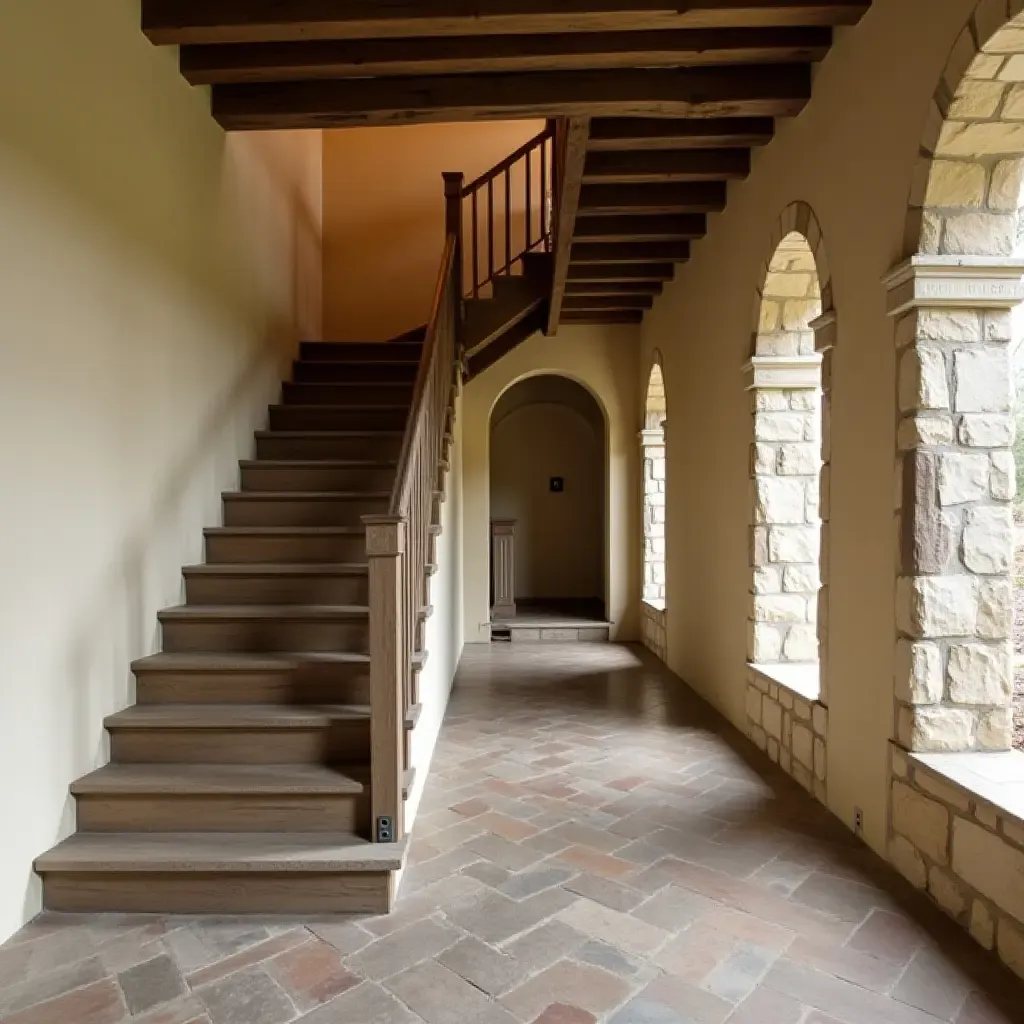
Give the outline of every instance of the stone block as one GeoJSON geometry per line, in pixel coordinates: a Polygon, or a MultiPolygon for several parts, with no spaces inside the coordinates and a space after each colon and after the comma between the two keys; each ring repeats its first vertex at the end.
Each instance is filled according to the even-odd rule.
{"type": "Polygon", "coordinates": [[[979,586],[973,578],[966,576],[938,576],[934,577],[901,577],[897,585],[897,618],[899,628],[908,635],[919,639],[974,635],[979,615],[979,586]]]}
{"type": "Polygon", "coordinates": [[[954,439],[954,430],[952,418],[947,415],[925,414],[905,418],[899,423],[897,443],[900,451],[907,451],[920,446],[942,446],[951,444],[954,439]]]}
{"type": "Polygon", "coordinates": [[[787,476],[814,476],[819,473],[821,465],[820,449],[818,445],[807,443],[781,445],[778,450],[778,460],[779,474],[787,476]]]}
{"type": "MultiPolygon", "coordinates": [[[[1022,189],[1022,161],[1017,159],[999,161],[992,174],[987,203],[989,209],[1010,213],[1015,213],[1020,204],[1022,189]]],[[[1013,94],[1019,92],[1019,99],[1024,101],[1024,92],[1014,89],[1007,102],[1012,106],[1018,103],[1018,95],[1013,94]]],[[[997,83],[977,83],[983,88],[987,88],[990,95],[994,93],[994,88],[997,83]]]]}
{"type": "Polygon", "coordinates": [[[791,408],[787,392],[782,390],[759,388],[754,395],[754,411],[773,412],[787,411],[791,408]]]}
{"type": "Polygon", "coordinates": [[[805,526],[779,526],[770,528],[768,539],[768,552],[771,561],[775,563],[812,563],[817,561],[819,552],[820,532],[818,528],[805,526]]]}
{"type": "Polygon", "coordinates": [[[770,560],[769,535],[767,528],[763,527],[753,527],[751,531],[751,565],[755,567],[765,566],[770,560]]]}
{"type": "Polygon", "coordinates": [[[988,904],[976,897],[972,903],[969,927],[970,933],[975,940],[986,949],[992,950],[995,939],[995,919],[988,904]]]}
{"type": "Polygon", "coordinates": [[[905,353],[900,362],[899,387],[899,404],[903,413],[930,410],[942,411],[950,409],[950,401],[945,362],[942,352],[935,349],[915,347],[905,353]]]}
{"type": "Polygon", "coordinates": [[[922,857],[908,840],[900,836],[891,836],[888,845],[888,858],[893,865],[915,888],[924,889],[927,883],[927,867],[922,857]]]}
{"type": "Polygon", "coordinates": [[[950,699],[956,704],[977,705],[1004,705],[1010,702],[1013,688],[1012,649],[1008,643],[994,644],[954,644],[950,649],[947,668],[947,682],[950,699]]]}
{"type": "Polygon", "coordinates": [[[1011,583],[1008,579],[984,579],[978,583],[978,599],[977,636],[986,639],[1008,639],[1011,635],[1013,619],[1013,591],[1011,583]]]}
{"type": "Polygon", "coordinates": [[[776,739],[769,737],[767,741],[767,752],[769,757],[773,762],[777,763],[779,759],[780,749],[779,743],[776,739]]]}
{"type": "Polygon", "coordinates": [[[820,394],[818,390],[807,388],[802,389],[792,389],[788,393],[790,408],[797,411],[803,411],[814,412],[818,411],[821,405],[820,394]]]}
{"type": "Polygon", "coordinates": [[[970,799],[966,791],[935,777],[928,772],[919,768],[915,773],[915,785],[926,793],[963,812],[969,811],[970,799]]]}
{"type": "Polygon", "coordinates": [[[894,829],[912,842],[915,848],[931,860],[939,864],[947,864],[949,859],[950,813],[944,805],[923,795],[906,783],[896,781],[892,789],[892,812],[894,829]]]}
{"type": "Polygon", "coordinates": [[[964,818],[958,817],[954,820],[952,834],[952,869],[969,885],[994,902],[996,906],[1020,920],[1024,920],[1024,852],[1009,845],[1000,837],[964,818]]]}
{"type": "Polygon", "coordinates": [[[944,688],[941,651],[937,645],[900,640],[897,644],[895,675],[895,693],[897,700],[910,705],[929,705],[939,703],[942,699],[944,688]]]}
{"type": "Polygon", "coordinates": [[[961,413],[1002,413],[1011,411],[1013,400],[1013,384],[1007,351],[1002,348],[989,348],[982,350],[967,350],[954,352],[954,410],[961,413]]]}
{"type": "Polygon", "coordinates": [[[979,208],[984,205],[987,176],[985,167],[981,165],[955,161],[935,160],[929,176],[925,204],[932,207],[979,208]]]}
{"type": "Polygon", "coordinates": [[[807,413],[788,412],[773,412],[759,413],[755,415],[755,440],[763,442],[798,442],[804,440],[806,428],[810,418],[807,413]]]}
{"type": "Polygon", "coordinates": [[[756,725],[761,725],[761,704],[762,706],[761,693],[754,687],[748,686],[746,705],[748,718],[756,725]]]}
{"type": "Polygon", "coordinates": [[[959,439],[961,444],[971,447],[992,448],[1006,448],[1013,444],[1015,433],[1014,422],[1011,416],[1004,414],[964,414],[959,429],[959,439]]]}
{"type": "Polygon", "coordinates": [[[1013,314],[1009,310],[991,309],[986,311],[984,318],[984,340],[988,342],[1001,343],[1009,343],[1014,337],[1013,314]]]}
{"type": "Polygon", "coordinates": [[[763,729],[759,727],[751,725],[748,733],[751,740],[760,750],[765,751],[767,744],[767,736],[763,729]]]}
{"type": "Polygon", "coordinates": [[[1020,847],[1024,847],[1024,828],[1007,817],[1004,817],[1002,821],[1003,832],[1007,838],[1020,847]]]}
{"type": "Polygon", "coordinates": [[[790,627],[786,634],[783,646],[783,655],[785,660],[791,662],[812,662],[818,659],[818,639],[817,632],[814,626],[797,624],[790,627]]]}
{"type": "Polygon", "coordinates": [[[792,728],[791,747],[793,757],[801,764],[811,770],[814,766],[814,738],[810,729],[802,725],[794,724],[792,728]]]}
{"type": "Polygon", "coordinates": [[[755,483],[755,522],[761,524],[799,524],[804,522],[805,514],[806,488],[802,481],[777,477],[759,477],[755,483]]]}
{"type": "Polygon", "coordinates": [[[778,594],[782,592],[783,586],[783,573],[781,568],[772,566],[762,566],[754,570],[754,579],[753,586],[755,594],[778,594]]]}
{"type": "Polygon", "coordinates": [[[978,749],[988,751],[1003,751],[1011,749],[1013,737],[1013,719],[1012,710],[1010,706],[992,708],[982,713],[979,718],[976,737],[978,749]]]}
{"type": "Polygon", "coordinates": [[[939,502],[944,507],[982,500],[989,496],[990,459],[988,455],[968,453],[949,453],[939,456],[938,488],[939,502]]]}
{"type": "Polygon", "coordinates": [[[755,621],[773,623],[802,623],[806,621],[806,601],[801,595],[755,595],[753,615],[755,621]]]}
{"type": "Polygon", "coordinates": [[[820,781],[825,782],[827,775],[827,752],[825,744],[820,738],[815,737],[813,758],[814,762],[814,771],[816,778],[820,781]]]}
{"type": "Polygon", "coordinates": [[[907,758],[902,751],[895,747],[891,748],[892,760],[892,770],[895,777],[902,779],[906,779],[909,774],[909,766],[907,758]]]}
{"type": "Polygon", "coordinates": [[[827,737],[828,712],[824,705],[816,703],[813,706],[813,711],[812,718],[814,731],[819,737],[827,737]]]}
{"type": "Polygon", "coordinates": [[[816,564],[803,564],[801,565],[785,565],[782,581],[782,590],[787,593],[800,593],[804,594],[815,593],[819,590],[821,584],[816,564]]]}
{"type": "Polygon", "coordinates": [[[1002,501],[1012,501],[1016,495],[1015,461],[1012,451],[1003,450],[990,453],[990,493],[992,498],[1002,501]]]}
{"type": "Polygon", "coordinates": [[[771,445],[763,443],[755,443],[753,447],[753,474],[759,476],[767,476],[774,475],[776,471],[778,458],[778,449],[771,445]]]}
{"type": "Polygon", "coordinates": [[[982,319],[979,313],[972,310],[945,309],[929,309],[925,308],[918,311],[915,333],[917,340],[945,342],[981,342],[983,337],[982,319]]]}
{"type": "Polygon", "coordinates": [[[973,749],[977,719],[970,711],[939,705],[931,707],[900,707],[898,719],[898,734],[900,743],[909,750],[917,752],[956,752],[973,749]]]}
{"type": "MultiPolygon", "coordinates": [[[[1000,256],[1012,256],[1016,235],[1016,218],[1011,214],[979,213],[952,214],[946,218],[941,253],[949,255],[975,255],[982,254],[1000,256]]],[[[1002,126],[997,123],[990,125],[972,125],[963,134],[976,133],[978,129],[1002,126]]]]}
{"type": "Polygon", "coordinates": [[[782,738],[782,708],[767,696],[762,696],[762,726],[768,736],[777,741],[782,738]]]}
{"type": "Polygon", "coordinates": [[[968,902],[967,898],[954,877],[944,870],[933,866],[928,874],[928,892],[943,910],[958,920],[967,911],[968,902]]]}

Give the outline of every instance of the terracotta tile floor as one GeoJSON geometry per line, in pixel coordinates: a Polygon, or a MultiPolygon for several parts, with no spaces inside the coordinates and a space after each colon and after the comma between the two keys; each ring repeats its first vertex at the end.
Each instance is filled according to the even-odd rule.
{"type": "Polygon", "coordinates": [[[644,652],[606,645],[468,648],[434,763],[398,908],[389,918],[293,920],[43,916],[0,950],[0,1020],[14,1024],[277,1024],[298,1020],[308,1024],[724,1024],[992,1024],[1024,1021],[1024,989],[948,921],[910,891],[787,778],[778,773],[644,652]]]}

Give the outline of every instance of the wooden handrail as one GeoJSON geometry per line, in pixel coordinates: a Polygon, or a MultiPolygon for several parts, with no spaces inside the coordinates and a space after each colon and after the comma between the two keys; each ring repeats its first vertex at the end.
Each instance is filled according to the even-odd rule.
{"type": "Polygon", "coordinates": [[[554,134],[552,125],[549,123],[541,132],[492,168],[464,187],[463,196],[467,197],[510,168],[528,153],[539,147],[542,142],[552,138],[554,134]]]}

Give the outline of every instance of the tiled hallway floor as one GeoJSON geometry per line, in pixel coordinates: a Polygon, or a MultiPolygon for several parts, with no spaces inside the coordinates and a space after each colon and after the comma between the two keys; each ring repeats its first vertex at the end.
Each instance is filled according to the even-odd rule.
{"type": "Polygon", "coordinates": [[[0,950],[0,1021],[18,1024],[285,1024],[514,1024],[518,1022],[644,1024],[986,1024],[1024,1021],[1024,988],[900,882],[787,778],[773,769],[643,652],[606,645],[467,648],[428,786],[399,907],[387,918],[296,920],[42,917],[0,950]]]}

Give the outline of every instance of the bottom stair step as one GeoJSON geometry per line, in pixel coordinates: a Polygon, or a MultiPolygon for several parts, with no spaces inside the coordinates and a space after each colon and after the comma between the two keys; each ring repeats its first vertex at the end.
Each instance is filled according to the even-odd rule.
{"type": "Polygon", "coordinates": [[[407,843],[375,844],[347,834],[243,833],[180,833],[152,834],[128,833],[78,833],[37,859],[35,867],[44,880],[44,901],[47,909],[71,912],[295,913],[332,912],[387,913],[394,898],[394,873],[402,867],[407,843]]]}

